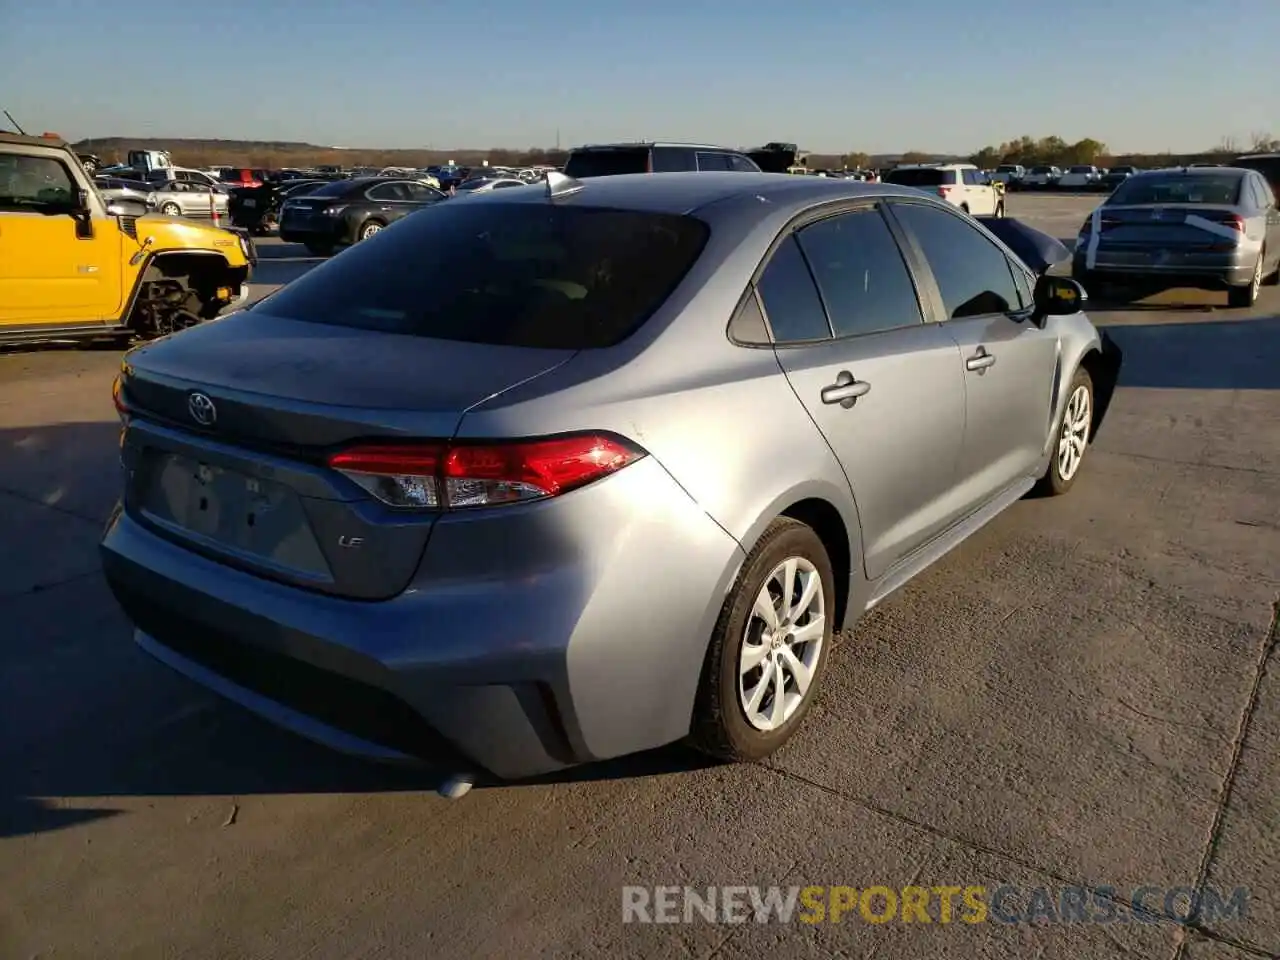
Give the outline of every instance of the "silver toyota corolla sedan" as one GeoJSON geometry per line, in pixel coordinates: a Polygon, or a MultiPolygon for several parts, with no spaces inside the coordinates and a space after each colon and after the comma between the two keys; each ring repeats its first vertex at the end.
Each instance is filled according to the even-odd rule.
{"type": "Polygon", "coordinates": [[[794,734],[819,689],[834,635],[1035,487],[1062,494],[1077,478],[1119,367],[1116,353],[1083,314],[1079,284],[1036,274],[975,220],[915,190],[840,180],[731,172],[550,180],[413,214],[244,311],[131,351],[113,391],[123,421],[124,494],[101,543],[106,575],[146,651],[202,684],[297,732],[348,752],[392,761],[424,756],[464,774],[518,777],[687,739],[721,758],[763,758],[794,734]]]}
{"type": "Polygon", "coordinates": [[[1280,278],[1280,210],[1267,180],[1257,171],[1209,166],[1138,172],[1127,178],[1082,225],[1074,252],[1073,276],[1087,286],[1103,283],[1113,286],[1127,286],[1143,294],[1176,287],[1227,291],[1231,307],[1250,307],[1256,302],[1263,282],[1280,278]]]}

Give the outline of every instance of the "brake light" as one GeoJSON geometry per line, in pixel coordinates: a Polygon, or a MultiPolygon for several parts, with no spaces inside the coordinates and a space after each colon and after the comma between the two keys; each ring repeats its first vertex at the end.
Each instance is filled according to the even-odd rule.
{"type": "Polygon", "coordinates": [[[328,464],[389,506],[424,509],[454,509],[522,502],[557,496],[588,484],[618,470],[643,457],[645,452],[613,436],[592,433],[528,441],[487,444],[372,444],[356,446],[329,456],[328,464]]]}
{"type": "Polygon", "coordinates": [[[946,199],[947,198],[952,187],[948,186],[940,186],[937,191],[939,197],[946,199]]]}
{"type": "Polygon", "coordinates": [[[127,421],[130,411],[123,394],[123,386],[120,375],[114,379],[112,386],[112,398],[113,404],[118,415],[122,421],[127,421]]]}
{"type": "Polygon", "coordinates": [[[1245,223],[1243,218],[1236,214],[1226,214],[1216,218],[1215,221],[1226,227],[1238,231],[1243,234],[1245,231],[1245,223]]]}

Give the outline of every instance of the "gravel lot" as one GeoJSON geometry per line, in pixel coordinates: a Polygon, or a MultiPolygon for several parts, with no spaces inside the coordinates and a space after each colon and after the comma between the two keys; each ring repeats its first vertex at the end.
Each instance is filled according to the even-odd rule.
{"type": "MultiPolygon", "coordinates": [[[[0,957],[706,957],[1139,957],[1238,960],[1280,954],[1280,668],[1275,654],[1280,572],[1280,291],[1269,287],[1254,311],[1226,310],[1225,295],[1175,292],[1120,310],[1092,310],[1126,350],[1126,366],[1107,423],[1068,498],[1023,501],[875,611],[838,649],[821,698],[799,738],[764,765],[708,766],[679,749],[573,772],[555,781],[478,789],[458,803],[439,800],[419,778],[338,758],[218,702],[139,653],[99,574],[95,545],[115,494],[117,425],[108,394],[119,352],[52,347],[0,353],[0,623],[0,957]],[[1247,917],[1206,926],[1160,922],[1099,925],[869,924],[852,916],[839,925],[623,925],[622,885],[773,885],[1065,885],[1251,888],[1247,917]]],[[[1069,238],[1097,199],[1012,195],[1009,213],[1069,238]]],[[[295,246],[263,242],[258,292],[298,276],[314,263],[295,246]]]]}

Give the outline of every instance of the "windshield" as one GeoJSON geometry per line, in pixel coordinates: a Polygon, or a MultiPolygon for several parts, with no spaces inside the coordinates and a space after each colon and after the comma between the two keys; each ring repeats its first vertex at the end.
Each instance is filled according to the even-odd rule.
{"type": "Polygon", "coordinates": [[[915,187],[931,187],[955,183],[955,175],[954,171],[931,168],[908,168],[889,171],[883,178],[886,183],[915,187]]]}
{"type": "Polygon", "coordinates": [[[1029,172],[1033,174],[1047,174],[1052,172],[1053,168],[1046,166],[1034,166],[1029,172]]]}
{"type": "Polygon", "coordinates": [[[1009,165],[1001,165],[997,167],[997,172],[1015,172],[1019,169],[1017,165],[1009,165]]]}
{"type": "Polygon", "coordinates": [[[1069,168],[1069,172],[1078,174],[1085,173],[1093,173],[1094,168],[1090,166],[1081,166],[1073,166],[1069,168]]]}
{"type": "Polygon", "coordinates": [[[1243,176],[1227,174],[1196,175],[1173,174],[1165,176],[1149,176],[1128,178],[1113,194],[1108,203],[1125,205],[1175,203],[1234,205],[1238,202],[1243,176]]]}
{"type": "Polygon", "coordinates": [[[577,179],[592,177],[640,173],[649,172],[649,152],[646,147],[585,150],[577,150],[571,154],[565,166],[564,172],[567,176],[577,179]]]}
{"type": "Polygon", "coordinates": [[[405,219],[376,243],[357,245],[277,292],[260,308],[273,315],[332,325],[466,342],[546,348],[577,349],[612,345],[636,330],[665,300],[699,256],[709,234],[706,223],[688,216],[537,203],[444,204],[405,219]]]}

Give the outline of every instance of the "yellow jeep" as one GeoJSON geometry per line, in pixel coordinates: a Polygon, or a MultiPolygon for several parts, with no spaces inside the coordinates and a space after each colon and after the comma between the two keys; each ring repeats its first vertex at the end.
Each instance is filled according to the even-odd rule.
{"type": "Polygon", "coordinates": [[[255,255],[252,243],[246,236],[211,225],[151,214],[143,202],[124,199],[107,202],[97,191],[69,144],[57,139],[0,133],[0,343],[48,339],[153,337],[164,335],[213,317],[228,304],[243,297],[255,255]]]}

